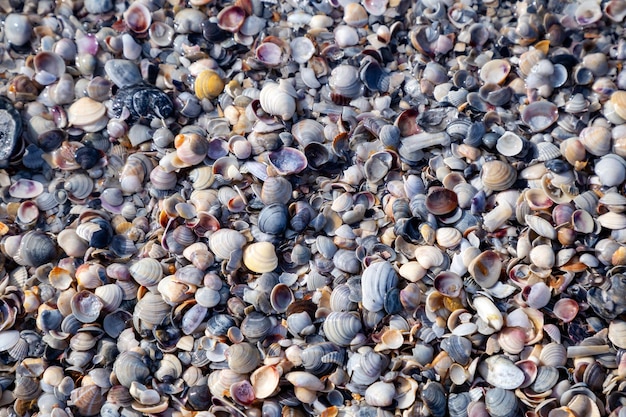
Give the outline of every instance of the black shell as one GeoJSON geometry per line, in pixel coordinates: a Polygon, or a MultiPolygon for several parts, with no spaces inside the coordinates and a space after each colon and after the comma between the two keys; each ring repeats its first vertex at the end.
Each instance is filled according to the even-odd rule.
{"type": "Polygon", "coordinates": [[[121,88],[113,99],[112,110],[116,117],[120,117],[124,108],[126,108],[131,112],[128,121],[132,123],[141,118],[151,120],[154,118],[167,118],[173,113],[174,107],[172,102],[168,95],[156,87],[146,84],[140,84],[128,87],[121,88]]]}
{"type": "Polygon", "coordinates": [[[22,120],[19,113],[7,99],[0,97],[0,169],[8,166],[9,160],[17,143],[21,136],[22,130],[22,120]]]}
{"type": "Polygon", "coordinates": [[[76,150],[75,155],[75,159],[78,164],[84,169],[90,169],[94,167],[98,163],[101,158],[101,154],[100,151],[90,146],[85,146],[76,150]]]}

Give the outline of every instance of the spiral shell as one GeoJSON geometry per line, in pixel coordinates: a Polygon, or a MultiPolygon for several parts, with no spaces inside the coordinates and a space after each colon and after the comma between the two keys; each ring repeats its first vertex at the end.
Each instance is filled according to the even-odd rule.
{"type": "Polygon", "coordinates": [[[279,84],[272,81],[267,81],[262,88],[259,98],[261,106],[266,113],[280,117],[284,120],[290,120],[294,115],[296,111],[296,103],[297,93],[291,83],[287,80],[283,80],[281,79],[279,84]]]}

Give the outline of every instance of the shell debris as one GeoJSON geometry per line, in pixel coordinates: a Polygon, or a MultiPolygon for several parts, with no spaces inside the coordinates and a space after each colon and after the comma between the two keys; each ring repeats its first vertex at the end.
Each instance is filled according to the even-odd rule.
{"type": "Polygon", "coordinates": [[[624,0],[531,1],[361,0],[289,1],[267,0],[133,0],[35,1],[3,1],[0,67],[0,406],[0,416],[233,416],[408,417],[625,416],[626,410],[626,51],[624,0]]]}

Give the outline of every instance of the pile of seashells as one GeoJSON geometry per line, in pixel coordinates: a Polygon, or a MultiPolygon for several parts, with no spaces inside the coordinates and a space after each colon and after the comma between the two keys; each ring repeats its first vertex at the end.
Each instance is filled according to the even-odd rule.
{"type": "Polygon", "coordinates": [[[626,128],[626,0],[579,1],[441,0],[136,0],[4,0],[0,2],[0,237],[0,416],[66,416],[331,417],[410,416],[459,417],[626,417],[626,128]]]}

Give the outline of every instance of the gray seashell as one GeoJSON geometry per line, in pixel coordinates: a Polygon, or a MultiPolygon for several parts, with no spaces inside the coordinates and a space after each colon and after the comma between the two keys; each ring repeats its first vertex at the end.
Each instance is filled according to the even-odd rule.
{"type": "Polygon", "coordinates": [[[4,31],[7,41],[11,44],[17,46],[22,46],[29,42],[32,35],[32,26],[27,16],[15,13],[11,13],[6,16],[4,27],[4,31]]]}
{"type": "Polygon", "coordinates": [[[235,372],[242,374],[246,374],[251,372],[257,368],[261,361],[261,356],[259,351],[254,345],[244,342],[236,344],[230,346],[225,353],[227,358],[229,368],[235,372]]]}
{"type": "Polygon", "coordinates": [[[78,200],[82,200],[86,198],[90,195],[93,190],[94,186],[93,180],[88,176],[84,174],[74,174],[65,182],[64,187],[67,192],[73,197],[78,200]]]}
{"type": "Polygon", "coordinates": [[[444,417],[447,412],[447,400],[445,394],[445,390],[441,383],[430,381],[428,381],[422,389],[420,395],[424,403],[434,417],[444,417]]]}
{"type": "Polygon", "coordinates": [[[269,205],[277,203],[287,204],[292,196],[292,185],[285,177],[268,177],[263,184],[260,197],[264,204],[269,205]]]}
{"type": "Polygon", "coordinates": [[[481,375],[487,382],[496,387],[508,390],[516,389],[523,384],[525,378],[524,374],[511,360],[504,356],[500,355],[496,355],[487,358],[479,365],[478,369],[481,375]]]}
{"type": "Polygon", "coordinates": [[[377,312],[382,310],[384,306],[385,298],[391,289],[395,288],[398,283],[398,275],[388,261],[376,262],[368,266],[364,271],[361,278],[362,294],[362,302],[364,308],[372,312],[377,312]]]}
{"type": "Polygon", "coordinates": [[[145,383],[150,375],[150,369],[144,361],[143,355],[133,351],[127,351],[121,353],[116,360],[113,366],[113,371],[117,379],[121,385],[129,388],[132,382],[135,381],[141,383],[145,383]]]}
{"type": "Polygon", "coordinates": [[[467,392],[462,392],[460,393],[450,393],[448,397],[448,408],[450,417],[468,417],[468,405],[472,400],[471,395],[467,392]]]}
{"type": "Polygon", "coordinates": [[[337,365],[342,365],[345,358],[345,350],[329,342],[323,342],[310,345],[303,349],[301,353],[302,366],[309,372],[318,376],[327,375],[337,365]],[[332,357],[334,362],[327,360],[332,357]]]}
{"type": "Polygon", "coordinates": [[[142,82],[141,74],[138,67],[134,62],[127,60],[114,59],[106,62],[105,69],[106,74],[113,83],[120,88],[122,88],[136,85],[142,82]]]}
{"type": "Polygon", "coordinates": [[[32,231],[25,233],[21,238],[17,252],[13,258],[17,264],[27,266],[41,266],[53,260],[57,255],[56,245],[48,235],[38,231],[32,231]]]}
{"type": "Polygon", "coordinates": [[[308,313],[303,311],[304,312],[294,313],[290,314],[287,318],[287,325],[289,332],[295,335],[300,335],[304,332],[308,332],[312,328],[313,332],[315,328],[314,325],[313,327],[311,318],[308,313]]]}
{"type": "Polygon", "coordinates": [[[485,405],[491,416],[496,417],[513,417],[519,415],[518,408],[517,399],[513,391],[500,388],[494,388],[487,391],[485,395],[485,405]]]}
{"type": "Polygon", "coordinates": [[[335,252],[333,258],[333,262],[336,267],[341,270],[348,273],[355,274],[359,273],[361,266],[360,262],[356,256],[355,252],[350,250],[344,249],[340,249],[335,252]]]}
{"type": "Polygon", "coordinates": [[[462,365],[467,365],[471,358],[472,346],[471,341],[463,337],[455,335],[451,335],[450,337],[446,338],[441,341],[441,348],[448,353],[451,358],[456,362],[462,365]]]}
{"type": "Polygon", "coordinates": [[[556,385],[560,378],[558,368],[551,366],[540,366],[538,368],[537,375],[534,382],[530,387],[532,390],[538,393],[546,392],[556,385]]]}
{"type": "Polygon", "coordinates": [[[111,0],[85,0],[84,4],[85,8],[89,13],[94,14],[102,14],[110,12],[114,7],[114,2],[111,0]]]}
{"type": "Polygon", "coordinates": [[[242,249],[246,242],[246,238],[239,232],[231,229],[221,229],[213,233],[209,239],[209,247],[218,259],[230,259],[233,253],[242,249]]]}
{"type": "Polygon", "coordinates": [[[240,326],[241,332],[250,342],[255,342],[263,340],[266,336],[270,334],[272,328],[272,324],[270,318],[258,312],[254,311],[245,317],[240,326]]]}
{"type": "Polygon", "coordinates": [[[357,314],[345,312],[331,312],[327,317],[323,325],[324,334],[329,341],[340,346],[348,346],[353,339],[361,330],[361,322],[359,319],[357,314]]]}
{"type": "Polygon", "coordinates": [[[211,317],[207,322],[207,326],[206,331],[208,335],[215,337],[226,336],[228,329],[229,329],[237,324],[234,319],[228,315],[224,314],[216,314],[211,317]]]}
{"type": "Polygon", "coordinates": [[[369,350],[364,351],[360,351],[350,357],[346,366],[346,370],[351,377],[351,383],[361,386],[367,386],[378,380],[383,370],[388,366],[389,361],[390,360],[383,355],[374,351],[370,347],[369,350]]]}
{"type": "Polygon", "coordinates": [[[333,290],[331,294],[330,301],[330,307],[332,311],[338,311],[342,312],[354,310],[356,305],[350,298],[351,288],[346,284],[341,284],[336,286],[333,290]]]}

